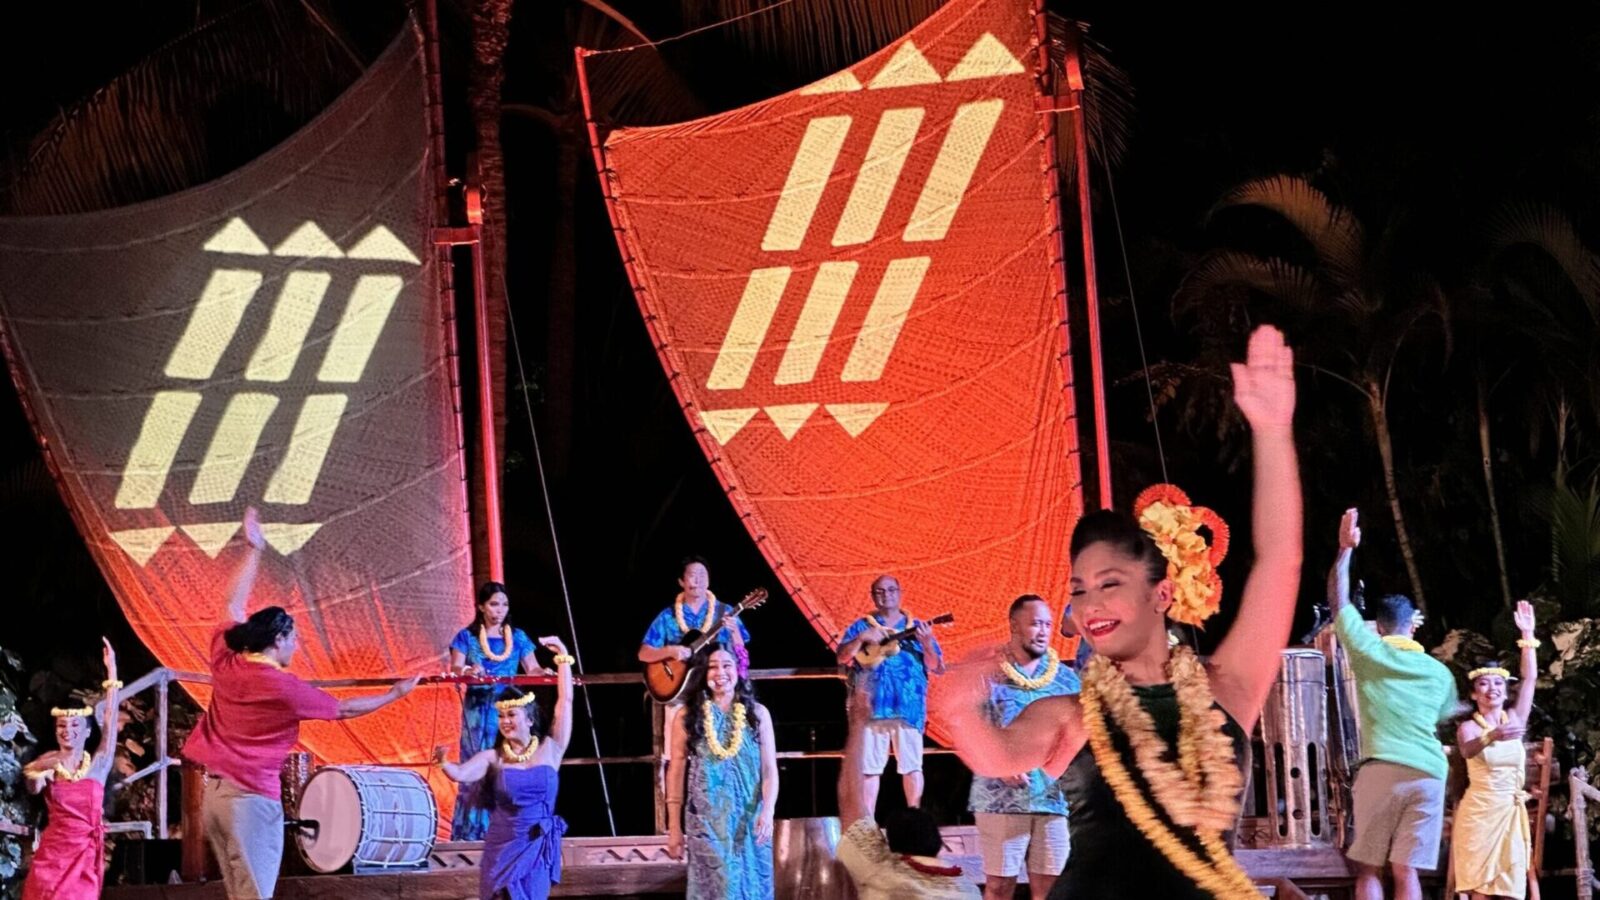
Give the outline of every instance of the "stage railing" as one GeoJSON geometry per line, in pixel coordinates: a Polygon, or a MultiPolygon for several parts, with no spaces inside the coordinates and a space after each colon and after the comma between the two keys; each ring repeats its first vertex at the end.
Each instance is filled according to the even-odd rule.
{"type": "MultiPolygon", "coordinates": [[[[119,690],[119,702],[153,688],[156,694],[155,759],[148,765],[123,779],[118,786],[119,791],[152,775],[161,776],[156,779],[156,810],[155,835],[161,839],[169,838],[168,813],[168,780],[165,776],[166,769],[181,762],[169,755],[169,714],[170,686],[173,682],[210,683],[209,674],[182,672],[163,667],[152,670],[119,690]]],[[[116,827],[130,823],[110,823],[107,830],[126,831],[131,829],[116,827]]],[[[141,830],[147,837],[151,832],[147,822],[141,830]]]]}
{"type": "MultiPolygon", "coordinates": [[[[156,693],[155,760],[120,782],[119,790],[153,775],[161,775],[156,782],[155,835],[163,839],[169,838],[169,790],[165,770],[182,762],[170,754],[169,715],[170,687],[174,682],[210,684],[209,674],[179,671],[162,667],[151,671],[127,685],[120,693],[123,699],[153,688],[156,693]]],[[[652,764],[658,771],[654,789],[655,820],[658,834],[666,832],[666,812],[663,780],[658,773],[665,754],[664,706],[651,703],[652,751],[649,755],[581,757],[567,757],[562,765],[652,764]]],[[[748,675],[753,680],[845,680],[847,673],[838,667],[751,669],[748,675]]],[[[642,685],[642,675],[638,673],[605,673],[577,677],[583,686],[615,686],[642,685]]],[[[398,678],[356,678],[310,681],[316,686],[327,689],[390,687],[398,678]]],[[[780,750],[777,755],[780,760],[829,759],[842,757],[841,750],[780,750]]],[[[150,834],[149,826],[133,828],[131,823],[112,823],[112,830],[138,830],[150,834]]],[[[951,753],[947,748],[927,747],[924,755],[951,753]]]]}
{"type": "Polygon", "coordinates": [[[1574,827],[1576,900],[1592,900],[1595,884],[1594,872],[1591,865],[1588,832],[1587,804],[1591,802],[1600,803],[1600,792],[1590,785],[1587,772],[1583,767],[1574,767],[1569,774],[1569,813],[1574,827]]]}

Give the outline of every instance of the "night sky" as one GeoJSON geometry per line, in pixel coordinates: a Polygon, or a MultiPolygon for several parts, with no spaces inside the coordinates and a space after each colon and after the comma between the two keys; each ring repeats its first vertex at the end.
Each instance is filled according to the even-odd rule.
{"type": "MultiPolygon", "coordinates": [[[[1191,345],[1167,312],[1181,260],[1216,244],[1205,214],[1223,190],[1252,176],[1325,171],[1359,211],[1409,207],[1412,216],[1440,223],[1479,213],[1495,200],[1519,195],[1593,210],[1600,193],[1592,179],[1600,128],[1600,10],[1502,6],[1493,14],[1420,17],[1387,4],[1280,4],[1257,13],[1229,7],[1092,3],[1051,5],[1086,22],[1134,83],[1136,115],[1129,153],[1113,174],[1148,349],[1154,358],[1182,358],[1191,345]]],[[[563,435],[540,434],[558,458],[552,470],[556,524],[589,670],[626,671],[649,617],[673,596],[674,561],[690,552],[711,558],[714,587],[726,598],[774,581],[727,503],[674,403],[628,291],[588,158],[582,160],[573,221],[555,219],[556,168],[546,132],[512,117],[504,128],[509,167],[511,290],[538,424],[545,426],[545,292],[555,234],[569,228],[576,246],[577,316],[572,426],[563,435]]],[[[39,463],[36,447],[8,379],[0,390],[0,469],[11,523],[58,535],[56,556],[5,563],[25,572],[23,594],[11,593],[0,641],[38,667],[92,650],[95,629],[61,622],[98,622],[124,649],[125,671],[137,675],[149,665],[92,567],[39,463]]],[[[13,150],[65,108],[193,20],[193,3],[42,5],[19,27],[0,29],[0,130],[13,150]]],[[[507,558],[515,615],[528,631],[568,633],[514,361],[508,403],[507,558]]],[[[522,2],[515,23],[508,101],[544,104],[572,52],[554,36],[574,2],[522,2]]],[[[1097,218],[1109,374],[1115,380],[1138,371],[1127,293],[1101,172],[1097,218]]],[[[1248,478],[1219,466],[1217,442],[1168,433],[1166,451],[1176,478],[1237,522],[1245,517],[1248,478]]],[[[755,665],[829,665],[831,655],[790,604],[779,601],[751,616],[755,665]]],[[[1111,390],[1119,484],[1149,482],[1157,472],[1141,381],[1111,390]]],[[[1307,479],[1341,479],[1343,503],[1382,496],[1375,465],[1337,472],[1339,448],[1305,450],[1307,479]]],[[[787,715],[778,743],[789,748],[838,746],[833,714],[787,715]]],[[[607,752],[638,753],[638,732],[612,740],[638,710],[633,701],[596,693],[607,752]]],[[[705,95],[711,109],[794,85],[754,70],[705,95]]],[[[814,792],[831,812],[829,775],[813,785],[786,772],[784,814],[803,814],[814,792]]],[[[1332,527],[1308,539],[1308,597],[1315,594],[1332,527]]],[[[635,0],[616,7],[649,22],[655,0],[635,0]]],[[[573,752],[588,755],[588,737],[578,735],[573,752]]],[[[767,701],[781,708],[787,693],[774,690],[767,701]]]]}

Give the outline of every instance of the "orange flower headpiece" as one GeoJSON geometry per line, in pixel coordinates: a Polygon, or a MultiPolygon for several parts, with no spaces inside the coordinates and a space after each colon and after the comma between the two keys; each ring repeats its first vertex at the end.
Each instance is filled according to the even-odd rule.
{"type": "Polygon", "coordinates": [[[1174,621],[1198,627],[1219,609],[1222,583],[1214,568],[1227,556],[1229,533],[1226,523],[1213,510],[1193,505],[1182,489],[1170,484],[1158,484],[1144,490],[1134,502],[1133,512],[1141,527],[1152,539],[1167,562],[1167,576],[1174,584],[1173,604],[1167,615],[1174,621]],[[1202,527],[1211,532],[1211,543],[1209,547],[1199,532],[1202,527]]]}

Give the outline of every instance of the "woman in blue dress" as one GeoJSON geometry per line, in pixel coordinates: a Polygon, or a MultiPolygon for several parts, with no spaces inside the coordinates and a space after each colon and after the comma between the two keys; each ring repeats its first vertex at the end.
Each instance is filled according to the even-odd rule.
{"type": "Polygon", "coordinates": [[[493,801],[480,864],[480,897],[484,900],[546,900],[553,884],[560,882],[561,840],[568,826],[555,812],[559,767],[570,740],[572,723],[572,658],[558,637],[544,637],[538,642],[554,651],[558,674],[558,698],[548,731],[541,730],[542,718],[535,695],[510,687],[502,691],[494,705],[498,714],[498,738],[495,745],[455,765],[445,761],[445,747],[437,747],[435,757],[448,777],[462,785],[480,782],[493,801]]]}
{"type": "Polygon", "coordinates": [[[772,900],[774,893],[772,834],[778,791],[778,772],[771,718],[766,708],[756,702],[750,681],[739,676],[737,660],[726,644],[715,644],[705,658],[698,685],[691,688],[685,710],[673,720],[671,761],[667,779],[669,836],[668,851],[673,858],[682,858],[687,850],[687,900],[772,900]]]}
{"type": "MultiPolygon", "coordinates": [[[[524,631],[510,626],[509,603],[503,584],[493,581],[482,584],[477,593],[477,612],[474,621],[457,633],[450,646],[450,668],[456,674],[501,677],[521,673],[538,674],[543,672],[534,655],[535,646],[524,631]]],[[[468,686],[464,696],[459,758],[466,760],[495,745],[498,734],[498,718],[494,705],[498,689],[494,685],[468,686]]],[[[482,840],[489,823],[490,798],[477,796],[472,790],[458,794],[453,817],[451,839],[458,841],[482,840]]]]}

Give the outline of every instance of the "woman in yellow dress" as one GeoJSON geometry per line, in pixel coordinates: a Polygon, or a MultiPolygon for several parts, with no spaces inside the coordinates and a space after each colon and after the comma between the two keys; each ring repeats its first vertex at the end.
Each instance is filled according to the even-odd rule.
{"type": "Polygon", "coordinates": [[[1467,766],[1470,783],[1456,810],[1452,841],[1453,865],[1457,892],[1468,893],[1475,900],[1492,897],[1521,898],[1527,897],[1531,841],[1524,784],[1526,760],[1522,738],[1531,709],[1537,675],[1536,649],[1540,642],[1534,638],[1534,614],[1530,603],[1519,601],[1514,618],[1520,633],[1520,685],[1514,707],[1508,710],[1505,705],[1509,672],[1492,662],[1469,673],[1476,712],[1458,727],[1458,745],[1467,766]]]}

